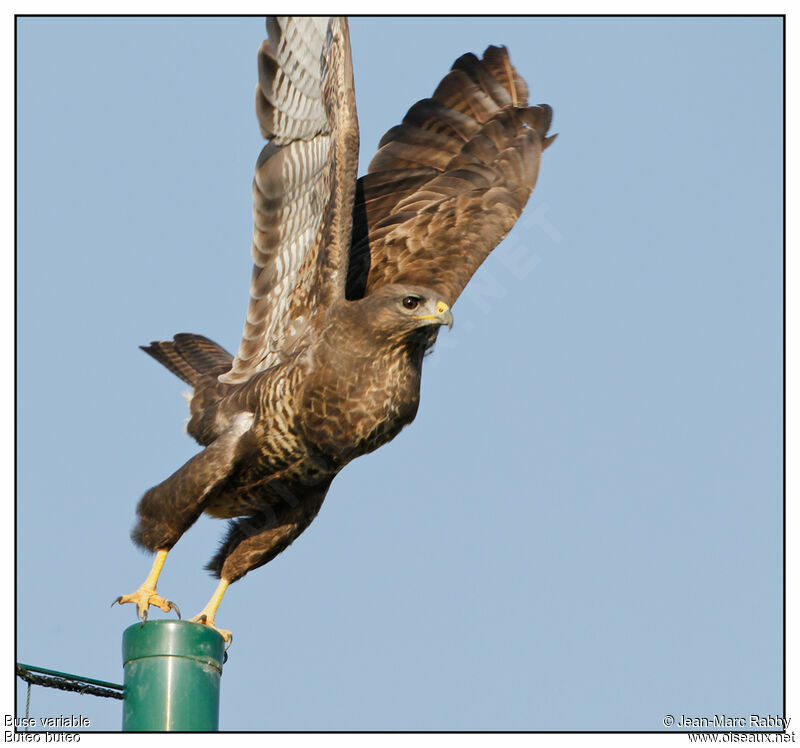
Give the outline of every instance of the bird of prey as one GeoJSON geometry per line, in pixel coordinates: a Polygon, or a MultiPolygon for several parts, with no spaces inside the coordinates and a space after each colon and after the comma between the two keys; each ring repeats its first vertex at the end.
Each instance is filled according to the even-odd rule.
{"type": "MultiPolygon", "coordinates": [[[[336,474],[352,460],[385,444],[414,419],[418,408],[422,362],[443,325],[452,325],[451,307],[477,268],[517,221],[536,182],[541,153],[556,136],[547,137],[552,111],[547,105],[529,106],[527,85],[514,68],[504,47],[488,46],[481,58],[469,53],[456,60],[431,97],[418,101],[382,139],[366,175],[357,180],[358,132],[348,25],[344,18],[268,18],[268,39],[259,47],[256,113],[265,144],[255,166],[250,296],[242,338],[235,356],[201,335],[185,334],[142,348],[192,387],[188,433],[205,448],[139,500],[133,541],[156,555],[150,574],[138,590],[115,601],[134,603],[143,620],[151,604],[167,612],[178,606],[157,594],[157,581],[168,552],[202,513],[232,520],[220,548],[207,567],[220,581],[206,607],[192,620],[215,628],[216,612],[227,586],[284,551],[314,519],[336,474]]],[[[216,629],[230,642],[230,631],[216,629]]]]}

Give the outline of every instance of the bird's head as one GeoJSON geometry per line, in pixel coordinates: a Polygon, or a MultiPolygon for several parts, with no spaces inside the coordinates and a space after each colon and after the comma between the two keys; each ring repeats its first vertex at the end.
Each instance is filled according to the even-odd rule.
{"type": "Polygon", "coordinates": [[[363,338],[376,342],[380,341],[393,347],[407,343],[420,343],[425,350],[432,345],[441,325],[453,326],[453,316],[448,305],[436,291],[426,287],[407,284],[391,284],[376,289],[364,298],[348,302],[338,308],[328,330],[336,340],[329,339],[334,346],[354,344],[358,346],[363,338]],[[342,340],[338,340],[340,330],[350,330],[342,340]]]}
{"type": "Polygon", "coordinates": [[[453,316],[448,304],[434,290],[421,286],[402,284],[391,284],[375,290],[360,301],[364,323],[374,332],[393,338],[405,338],[408,334],[423,328],[428,328],[431,333],[443,325],[453,326],[453,316]]]}

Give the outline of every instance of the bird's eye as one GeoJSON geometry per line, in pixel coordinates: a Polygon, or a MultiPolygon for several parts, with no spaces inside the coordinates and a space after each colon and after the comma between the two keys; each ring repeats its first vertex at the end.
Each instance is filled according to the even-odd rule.
{"type": "Polygon", "coordinates": [[[403,305],[406,309],[411,310],[415,309],[419,306],[420,300],[418,297],[412,296],[408,296],[403,299],[403,305]]]}

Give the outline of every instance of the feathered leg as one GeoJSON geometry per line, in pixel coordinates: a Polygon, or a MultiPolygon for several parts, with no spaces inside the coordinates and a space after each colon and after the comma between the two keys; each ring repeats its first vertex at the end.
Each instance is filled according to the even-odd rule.
{"type": "Polygon", "coordinates": [[[147,491],[137,506],[138,522],[132,533],[134,542],[152,551],[162,548],[170,550],[184,533],[201,515],[210,492],[228,477],[236,461],[250,448],[245,437],[253,421],[253,415],[249,413],[236,414],[230,427],[206,448],[188,461],[178,470],[160,484],[147,491]]]}
{"type": "Polygon", "coordinates": [[[289,546],[308,526],[318,513],[332,479],[327,478],[316,486],[294,485],[289,487],[282,480],[270,480],[269,487],[273,496],[280,495],[280,501],[274,502],[255,515],[230,522],[228,532],[217,553],[206,567],[218,577],[232,583],[244,576],[247,572],[266,564],[289,546]]]}
{"type": "Polygon", "coordinates": [[[326,478],[316,486],[294,485],[294,491],[278,480],[271,480],[268,485],[273,496],[280,495],[281,501],[268,507],[265,511],[251,517],[239,519],[230,523],[228,533],[218,552],[207,566],[221,580],[208,603],[200,613],[190,620],[212,626],[230,643],[232,636],[230,631],[219,629],[214,625],[217,610],[228,586],[245,575],[249,571],[265,564],[289,546],[306,528],[318,513],[332,479],[326,478]]]}
{"type": "Polygon", "coordinates": [[[201,514],[210,492],[227,478],[236,462],[249,447],[245,437],[253,422],[253,414],[240,412],[234,419],[228,430],[159,485],[150,489],[139,502],[137,509],[139,520],[132,534],[136,543],[152,551],[158,551],[150,574],[141,587],[133,594],[120,596],[115,602],[136,602],[138,617],[146,619],[148,606],[153,603],[165,611],[178,608],[174,603],[158,596],[156,592],[156,584],[168,552],[201,514]]]}

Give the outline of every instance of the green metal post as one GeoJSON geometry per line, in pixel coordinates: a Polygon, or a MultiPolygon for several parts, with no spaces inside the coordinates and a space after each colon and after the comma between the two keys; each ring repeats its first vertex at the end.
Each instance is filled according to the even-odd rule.
{"type": "Polygon", "coordinates": [[[214,731],[218,730],[220,679],[224,654],[224,640],[219,633],[210,627],[188,621],[170,620],[158,620],[132,625],[125,630],[123,637],[124,690],[122,731],[214,731]]]}

